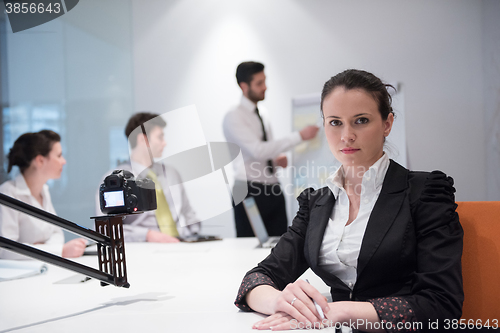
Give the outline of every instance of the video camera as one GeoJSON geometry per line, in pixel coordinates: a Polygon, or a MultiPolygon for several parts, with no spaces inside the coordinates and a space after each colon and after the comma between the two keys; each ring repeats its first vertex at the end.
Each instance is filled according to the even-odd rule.
{"type": "Polygon", "coordinates": [[[114,170],[112,174],[106,177],[101,185],[99,190],[100,208],[103,214],[118,214],[139,212],[153,210],[157,208],[155,185],[153,181],[147,178],[138,180],[135,180],[134,176],[131,172],[124,170],[114,170]]]}

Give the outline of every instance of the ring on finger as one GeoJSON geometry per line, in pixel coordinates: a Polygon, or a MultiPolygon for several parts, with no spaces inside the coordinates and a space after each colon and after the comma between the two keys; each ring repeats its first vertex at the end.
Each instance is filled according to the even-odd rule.
{"type": "Polygon", "coordinates": [[[289,304],[293,306],[294,302],[298,299],[297,298],[296,296],[291,302],[291,303],[289,304]]]}

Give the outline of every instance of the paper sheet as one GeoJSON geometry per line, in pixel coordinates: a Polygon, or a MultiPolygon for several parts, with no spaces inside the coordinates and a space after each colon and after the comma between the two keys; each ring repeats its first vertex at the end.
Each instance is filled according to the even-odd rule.
{"type": "Polygon", "coordinates": [[[47,265],[42,262],[38,261],[28,260],[3,260],[3,258],[0,262],[0,282],[10,280],[24,278],[37,275],[42,274],[48,269],[47,265]]]}

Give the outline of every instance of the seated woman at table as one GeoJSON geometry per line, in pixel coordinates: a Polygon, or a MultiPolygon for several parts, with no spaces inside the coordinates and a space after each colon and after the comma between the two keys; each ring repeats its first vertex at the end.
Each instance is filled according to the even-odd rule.
{"type": "Polygon", "coordinates": [[[363,331],[403,331],[411,327],[426,331],[430,322],[458,319],[461,315],[463,297],[461,262],[463,232],[455,208],[453,180],[440,171],[426,172],[412,172],[390,159],[384,151],[385,138],[390,134],[394,119],[388,87],[394,88],[370,73],[358,70],[347,70],[333,77],[325,83],[320,100],[325,133],[331,152],[342,165],[327,181],[328,186],[318,190],[307,189],[298,197],[299,210],[291,226],[268,257],[247,273],[242,282],[235,304],[244,311],[256,311],[270,316],[256,323],[253,328],[274,330],[332,325],[339,327],[343,323],[363,331]],[[299,278],[310,267],[331,289],[332,303],[328,302],[315,288],[299,278]],[[312,300],[320,306],[326,317],[324,321],[312,300]]]}
{"type": "MultiPolygon", "coordinates": [[[[49,179],[56,179],[60,178],[63,166],[67,162],[62,155],[62,150],[60,142],[60,136],[55,132],[48,130],[43,130],[35,133],[25,133],[16,140],[8,155],[8,172],[12,171],[12,166],[19,166],[20,174],[12,180],[7,181],[0,185],[0,192],[14,198],[56,215],[46,183],[49,179]]],[[[74,239],[64,244],[64,235],[62,229],[54,225],[0,204],[0,236],[22,243],[33,245],[39,249],[69,258],[82,256],[87,242],[82,238],[74,239]]],[[[31,259],[25,256],[0,248],[0,259],[31,259]]]]}

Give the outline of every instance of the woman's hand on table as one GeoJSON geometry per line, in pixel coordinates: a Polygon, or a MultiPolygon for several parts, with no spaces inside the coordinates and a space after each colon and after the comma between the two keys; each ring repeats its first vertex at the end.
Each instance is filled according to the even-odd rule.
{"type": "Polygon", "coordinates": [[[86,239],[80,238],[76,238],[78,239],[73,239],[64,244],[62,253],[62,257],[67,258],[76,258],[82,256],[85,250],[87,243],[86,239]]]}
{"type": "Polygon", "coordinates": [[[256,323],[252,328],[259,329],[263,329],[282,330],[298,328],[322,328],[324,318],[319,314],[313,301],[314,299],[325,314],[330,311],[326,298],[315,288],[304,280],[299,280],[290,284],[275,298],[273,306],[274,314],[256,323]]]}

